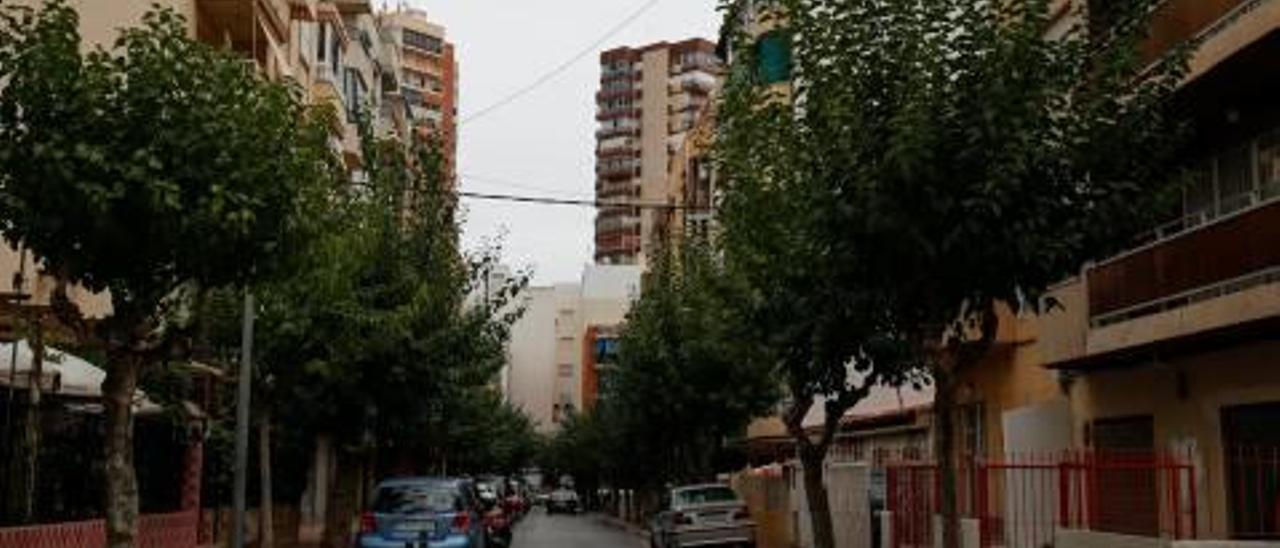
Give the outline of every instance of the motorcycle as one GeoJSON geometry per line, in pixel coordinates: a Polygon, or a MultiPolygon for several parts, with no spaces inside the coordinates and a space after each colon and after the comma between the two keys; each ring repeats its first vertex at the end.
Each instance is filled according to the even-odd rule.
{"type": "Polygon", "coordinates": [[[511,519],[503,510],[500,506],[494,505],[484,514],[484,521],[491,546],[502,548],[511,546],[513,534],[512,529],[513,524],[511,519]]]}

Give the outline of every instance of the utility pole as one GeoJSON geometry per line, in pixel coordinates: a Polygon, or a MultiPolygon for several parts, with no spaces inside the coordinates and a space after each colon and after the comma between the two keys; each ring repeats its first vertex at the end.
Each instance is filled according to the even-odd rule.
{"type": "Polygon", "coordinates": [[[246,544],[246,500],[249,430],[249,411],[251,392],[252,360],[251,362],[254,314],[254,300],[252,294],[246,290],[244,301],[241,354],[237,382],[237,394],[234,471],[232,548],[243,548],[246,544]]]}

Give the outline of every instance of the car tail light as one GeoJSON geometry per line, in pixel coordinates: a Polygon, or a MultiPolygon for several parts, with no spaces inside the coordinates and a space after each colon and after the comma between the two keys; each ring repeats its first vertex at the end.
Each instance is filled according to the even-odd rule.
{"type": "Polygon", "coordinates": [[[676,525],[692,525],[693,522],[691,517],[686,515],[682,513],[677,513],[673,516],[673,520],[676,525]]]}
{"type": "Polygon", "coordinates": [[[361,532],[366,534],[376,532],[376,517],[370,512],[366,512],[361,515],[360,524],[360,528],[361,532]]]}
{"type": "Polygon", "coordinates": [[[459,513],[455,515],[452,525],[452,530],[459,532],[463,532],[470,529],[471,521],[470,513],[463,513],[459,513]]]}
{"type": "Polygon", "coordinates": [[[733,515],[733,520],[747,520],[751,519],[750,511],[746,508],[742,508],[735,511],[733,515]]]}

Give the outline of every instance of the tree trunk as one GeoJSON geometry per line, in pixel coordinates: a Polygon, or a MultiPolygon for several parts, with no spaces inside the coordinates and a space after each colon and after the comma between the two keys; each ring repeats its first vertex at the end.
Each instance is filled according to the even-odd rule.
{"type": "Polygon", "coordinates": [[[260,417],[259,430],[260,502],[259,514],[260,520],[260,548],[274,548],[274,527],[272,481],[272,476],[270,422],[271,416],[269,411],[263,410],[260,417]]]}
{"type": "Polygon", "coordinates": [[[825,468],[825,451],[817,448],[803,449],[800,452],[805,491],[813,534],[813,548],[835,548],[833,523],[830,509],[829,498],[824,476],[825,468]]]}
{"type": "Polygon", "coordinates": [[[955,384],[950,372],[935,371],[936,390],[934,400],[935,460],[940,479],[939,483],[942,521],[942,548],[960,548],[960,532],[957,495],[957,467],[954,436],[955,400],[955,384]]]}
{"type": "Polygon", "coordinates": [[[139,496],[133,458],[132,400],[138,380],[139,361],[131,357],[120,359],[113,359],[109,365],[106,378],[102,385],[105,427],[104,451],[105,465],[104,469],[106,506],[105,511],[108,548],[132,548],[136,543],[139,496]]]}
{"type": "Polygon", "coordinates": [[[41,327],[37,326],[32,336],[30,349],[32,356],[31,368],[28,374],[28,390],[25,409],[22,415],[20,438],[15,444],[20,455],[12,460],[9,476],[11,483],[8,495],[8,520],[16,524],[30,524],[36,520],[36,499],[42,424],[42,396],[43,360],[44,356],[41,327]]]}

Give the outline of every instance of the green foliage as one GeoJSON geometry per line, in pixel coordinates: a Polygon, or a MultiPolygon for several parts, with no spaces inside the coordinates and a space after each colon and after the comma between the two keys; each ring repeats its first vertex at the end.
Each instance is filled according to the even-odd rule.
{"type": "Polygon", "coordinates": [[[36,16],[16,8],[6,8],[5,41],[0,58],[0,78],[7,82],[0,99],[0,209],[5,239],[30,248],[53,274],[96,291],[110,290],[116,315],[134,323],[154,313],[161,300],[185,284],[212,287],[245,282],[251,275],[268,273],[297,223],[300,198],[329,174],[324,130],[291,89],[263,81],[239,58],[187,38],[186,21],[168,9],[148,12],[140,28],[124,30],[113,48],[82,53],[76,13],[62,0],[50,0],[36,16]]]}
{"type": "Polygon", "coordinates": [[[733,301],[739,298],[740,286],[728,276],[706,244],[686,241],[679,249],[671,249],[662,254],[647,275],[643,295],[632,306],[620,336],[616,363],[606,364],[602,370],[600,400],[590,412],[570,417],[548,444],[542,461],[546,470],[573,475],[584,488],[604,482],[614,486],[656,490],[670,482],[706,481],[714,477],[717,458],[730,443],[739,439],[751,418],[767,412],[776,399],[776,382],[769,363],[759,359],[755,345],[735,329],[733,301]]]}
{"type": "Polygon", "coordinates": [[[605,387],[600,405],[625,444],[615,450],[621,470],[632,477],[622,479],[659,486],[666,481],[706,480],[714,476],[713,457],[726,441],[742,434],[751,418],[768,412],[776,398],[776,382],[769,363],[761,360],[752,339],[736,329],[734,305],[741,293],[737,280],[727,275],[705,243],[687,240],[677,249],[670,249],[660,256],[646,277],[645,290],[628,315],[619,344],[617,364],[604,371],[605,387]]]}
{"type": "MultiPolygon", "coordinates": [[[[466,255],[458,249],[455,199],[444,176],[442,158],[432,143],[417,143],[408,149],[394,141],[377,141],[365,131],[364,166],[367,179],[336,187],[326,199],[315,201],[308,215],[318,234],[288,256],[290,272],[253,287],[261,308],[256,331],[257,404],[305,444],[311,435],[328,434],[350,450],[375,451],[389,462],[406,457],[423,466],[475,469],[483,465],[510,467],[532,457],[532,428],[524,417],[496,400],[490,385],[505,361],[505,342],[520,310],[512,303],[526,282],[523,276],[491,290],[487,308],[466,301],[500,260],[500,249],[485,249],[466,255]]],[[[211,294],[206,301],[206,350],[212,355],[230,355],[239,340],[237,315],[219,314],[239,296],[211,294]]]]}
{"type": "MultiPolygon", "coordinates": [[[[952,0],[781,0],[792,42],[792,77],[785,90],[759,85],[750,35],[735,36],[735,67],[724,94],[717,159],[728,188],[723,206],[728,261],[748,279],[755,295],[745,321],[758,326],[784,368],[793,403],[812,395],[846,394],[847,362],[872,377],[925,365],[938,384],[937,415],[949,419],[954,374],[981,360],[998,328],[995,302],[1038,309],[1045,287],[1071,275],[1086,261],[1115,251],[1167,209],[1180,129],[1171,114],[1169,97],[1186,73],[1186,47],[1150,63],[1140,47],[1157,0],[1105,1],[1105,19],[1078,24],[1052,37],[1051,0],[956,1],[952,0]]],[[[939,459],[951,459],[949,420],[938,421],[939,459]]],[[[943,491],[954,494],[954,479],[944,480],[943,491]]]]}

